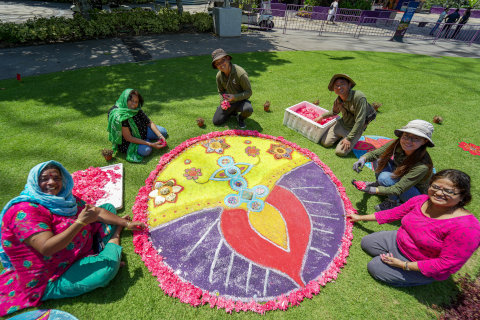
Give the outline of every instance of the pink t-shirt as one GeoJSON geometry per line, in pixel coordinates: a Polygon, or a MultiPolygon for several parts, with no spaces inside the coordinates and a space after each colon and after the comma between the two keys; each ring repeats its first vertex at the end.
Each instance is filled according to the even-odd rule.
{"type": "Polygon", "coordinates": [[[445,280],[452,274],[458,271],[480,245],[480,221],[473,215],[462,216],[448,219],[435,219],[427,217],[421,212],[421,207],[428,199],[428,195],[419,195],[411,199],[402,205],[392,209],[375,213],[376,219],[379,224],[387,223],[401,219],[401,226],[397,233],[397,244],[401,252],[410,260],[418,262],[418,267],[423,275],[439,280],[445,280]]]}
{"type": "Polygon", "coordinates": [[[80,231],[66,248],[48,257],[42,255],[24,242],[27,238],[39,232],[50,231],[55,234],[61,233],[74,223],[85,204],[82,200],[77,199],[77,216],[67,217],[53,214],[43,206],[26,202],[17,203],[8,209],[3,218],[2,231],[2,241],[3,247],[10,259],[14,269],[9,271],[3,271],[0,275],[0,316],[11,313],[23,308],[38,305],[49,281],[54,281],[60,276],[77,260],[93,253],[92,247],[93,235],[100,227],[99,223],[88,224],[80,231]]]}

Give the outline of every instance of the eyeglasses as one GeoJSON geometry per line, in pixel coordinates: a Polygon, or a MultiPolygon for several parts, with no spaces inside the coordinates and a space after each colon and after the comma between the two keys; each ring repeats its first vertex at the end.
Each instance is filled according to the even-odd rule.
{"type": "Polygon", "coordinates": [[[423,138],[412,135],[407,135],[404,133],[403,135],[402,133],[401,139],[406,140],[408,140],[412,142],[413,143],[419,143],[423,141],[425,139],[423,138]]]}
{"type": "Polygon", "coordinates": [[[226,62],[229,59],[226,57],[224,57],[220,59],[215,62],[215,66],[218,67],[226,62]]]}
{"type": "Polygon", "coordinates": [[[433,189],[435,192],[440,191],[445,195],[451,197],[460,194],[460,192],[457,192],[457,193],[453,190],[452,189],[448,189],[442,188],[434,184],[431,184],[429,188],[433,189]]]}

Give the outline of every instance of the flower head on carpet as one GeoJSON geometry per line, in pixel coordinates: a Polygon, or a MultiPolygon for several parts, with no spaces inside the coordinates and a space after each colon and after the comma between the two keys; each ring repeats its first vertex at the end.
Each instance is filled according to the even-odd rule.
{"type": "Polygon", "coordinates": [[[226,143],[224,138],[212,138],[207,141],[202,143],[202,147],[203,145],[206,149],[207,154],[208,153],[212,153],[223,154],[224,150],[230,147],[231,146],[226,143]]]}
{"type": "Polygon", "coordinates": [[[157,181],[155,184],[154,190],[151,191],[148,196],[154,200],[155,206],[160,206],[166,202],[175,203],[177,199],[177,194],[184,189],[182,186],[176,184],[176,179],[171,179],[165,182],[161,181],[157,181]]]}
{"type": "Polygon", "coordinates": [[[197,180],[201,175],[202,177],[201,169],[192,167],[192,168],[185,169],[185,173],[184,175],[187,179],[188,180],[197,180]]]}
{"type": "Polygon", "coordinates": [[[281,144],[271,144],[270,149],[266,151],[273,155],[275,159],[287,159],[291,160],[292,158],[291,154],[292,156],[293,149],[285,145],[281,144]]]}
{"type": "Polygon", "coordinates": [[[245,151],[248,156],[255,157],[259,155],[260,154],[260,150],[257,148],[253,146],[248,146],[245,150],[245,151]]]}

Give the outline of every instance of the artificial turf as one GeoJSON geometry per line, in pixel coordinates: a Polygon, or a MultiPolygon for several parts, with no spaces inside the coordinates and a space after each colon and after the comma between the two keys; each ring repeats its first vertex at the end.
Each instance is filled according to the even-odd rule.
{"type": "MultiPolygon", "coordinates": [[[[38,163],[52,159],[59,161],[71,172],[94,166],[107,165],[99,150],[109,147],[107,127],[107,111],[125,88],[137,88],[145,99],[144,111],[156,123],[166,127],[169,133],[167,150],[155,151],[140,164],[127,163],[123,155],[118,155],[114,162],[124,162],[124,213],[130,213],[139,189],[162,155],[187,139],[212,131],[225,130],[225,126],[216,127],[210,122],[218,102],[214,72],[210,66],[210,56],[199,56],[85,69],[28,77],[19,82],[15,80],[0,80],[0,202],[2,206],[22,190],[29,170],[38,163]],[[207,124],[205,128],[196,127],[195,119],[202,116],[207,124]]],[[[336,157],[333,149],[326,149],[282,125],[284,109],[303,100],[312,101],[319,99],[321,106],[329,110],[336,95],[326,90],[329,79],[335,73],[348,73],[357,83],[356,89],[363,91],[370,102],[382,103],[377,119],[370,124],[365,134],[394,137],[393,131],[414,119],[432,120],[435,115],[443,116],[444,122],[436,125],[433,137],[436,146],[429,150],[437,170],[452,168],[463,170],[471,176],[473,201],[467,208],[480,218],[480,169],[480,158],[460,149],[457,144],[462,141],[480,144],[480,119],[478,115],[480,60],[467,58],[437,58],[418,55],[389,53],[316,51],[312,52],[273,52],[234,54],[234,62],[245,68],[249,74],[253,92],[251,99],[255,112],[246,122],[249,129],[276,136],[280,136],[314,152],[329,166],[344,185],[353,205],[362,213],[371,213],[381,199],[358,192],[350,183],[351,179],[374,180],[373,172],[365,168],[359,175],[351,169],[356,157],[352,154],[344,158],[336,157]],[[263,102],[271,101],[271,113],[263,112],[263,102]]],[[[336,281],[327,284],[318,295],[286,311],[267,312],[264,319],[426,319],[435,318],[436,312],[431,306],[449,302],[458,290],[452,279],[426,286],[398,289],[381,284],[370,277],[366,269],[369,258],[360,248],[360,238],[373,231],[398,229],[398,222],[380,226],[373,222],[359,222],[354,227],[354,237],[347,263],[336,281]]],[[[80,319],[214,319],[229,317],[247,319],[261,317],[251,312],[228,315],[222,310],[211,309],[207,306],[193,308],[165,295],[133,249],[131,232],[124,230],[122,241],[126,265],[108,286],[76,298],[45,302],[41,307],[60,309],[71,313],[80,319]]],[[[478,252],[461,271],[477,275],[480,268],[478,252]]],[[[238,128],[233,118],[226,126],[238,128]]]]}

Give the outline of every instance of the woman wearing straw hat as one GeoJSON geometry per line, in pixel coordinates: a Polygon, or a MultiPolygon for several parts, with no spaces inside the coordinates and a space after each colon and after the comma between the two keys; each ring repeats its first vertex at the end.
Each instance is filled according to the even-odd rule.
{"type": "Polygon", "coordinates": [[[223,50],[219,48],[212,52],[212,67],[219,70],[216,76],[217,87],[222,103],[218,106],[213,118],[213,125],[220,125],[226,122],[231,115],[235,115],[237,119],[240,128],[246,128],[245,119],[249,117],[253,112],[253,107],[248,99],[253,94],[247,72],[241,67],[231,63],[232,57],[223,50]]]}
{"type": "Polygon", "coordinates": [[[347,74],[335,74],[331,79],[327,89],[334,91],[338,96],[334,103],[332,111],[323,114],[314,120],[318,122],[325,118],[342,113],[342,117],[321,137],[320,142],[324,147],[331,147],[336,142],[341,139],[336,148],[335,153],[339,156],[346,156],[352,149],[363,133],[368,123],[375,119],[376,113],[372,106],[368,103],[364,94],[360,91],[351,90],[357,84],[347,74]]]}
{"type": "Polygon", "coordinates": [[[352,182],[357,189],[370,194],[387,195],[388,199],[375,207],[375,211],[386,210],[395,207],[415,196],[426,193],[428,188],[428,182],[432,174],[433,168],[433,164],[430,156],[427,151],[427,147],[435,147],[431,137],[434,130],[433,125],[426,121],[417,119],[411,121],[405,126],[400,129],[395,130],[394,134],[399,138],[389,143],[364,155],[360,159],[354,163],[353,168],[357,173],[361,171],[366,162],[377,160],[378,165],[376,169],[376,182],[366,182],[353,180],[352,182]]]}

